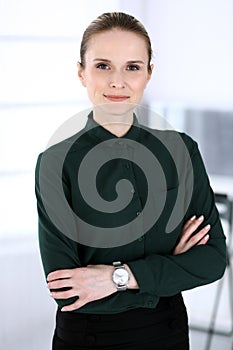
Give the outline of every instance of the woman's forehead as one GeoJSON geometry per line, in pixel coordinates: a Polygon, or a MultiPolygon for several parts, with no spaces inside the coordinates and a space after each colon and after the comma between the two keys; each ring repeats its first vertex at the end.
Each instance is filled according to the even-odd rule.
{"type": "Polygon", "coordinates": [[[145,41],[141,34],[131,31],[118,28],[114,28],[114,29],[102,31],[98,33],[98,32],[94,34],[90,37],[90,41],[93,43],[97,42],[95,41],[108,40],[121,40],[126,41],[130,39],[130,40],[146,42],[145,41]]]}
{"type": "Polygon", "coordinates": [[[88,43],[86,55],[90,57],[97,56],[101,58],[109,58],[116,55],[126,56],[130,56],[129,60],[140,59],[144,59],[148,55],[146,43],[144,39],[138,34],[133,32],[120,30],[110,30],[99,33],[94,34],[90,39],[88,43]]]}

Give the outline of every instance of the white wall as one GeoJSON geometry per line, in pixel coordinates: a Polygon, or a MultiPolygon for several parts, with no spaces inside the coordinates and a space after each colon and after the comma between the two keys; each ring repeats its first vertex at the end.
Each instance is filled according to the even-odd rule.
{"type": "Polygon", "coordinates": [[[169,0],[154,2],[153,10],[148,11],[148,23],[152,33],[155,46],[157,52],[158,62],[155,88],[154,93],[157,98],[170,102],[178,102],[190,107],[190,105],[203,107],[232,109],[233,105],[233,24],[232,16],[233,10],[233,2],[230,0],[207,0],[203,1],[199,0],[177,0],[175,1],[169,0]]]}
{"type": "Polygon", "coordinates": [[[138,16],[143,22],[151,35],[154,51],[154,61],[155,65],[154,76],[149,88],[151,103],[161,101],[167,104],[180,104],[185,106],[233,109],[233,19],[233,4],[232,0],[156,0],[136,1],[136,7],[134,0],[122,1],[120,3],[122,9],[138,16]]]}

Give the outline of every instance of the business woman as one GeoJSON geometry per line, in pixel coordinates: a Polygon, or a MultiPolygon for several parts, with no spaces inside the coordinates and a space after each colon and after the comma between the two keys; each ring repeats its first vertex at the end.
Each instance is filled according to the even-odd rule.
{"type": "Polygon", "coordinates": [[[53,339],[53,350],[109,349],[134,350],[140,349],[173,350],[189,350],[188,319],[181,292],[212,282],[222,277],[226,266],[226,250],[225,239],[209,182],[197,144],[188,135],[169,130],[154,130],[139,124],[135,110],[139,104],[153,71],[151,41],[145,28],[136,18],[124,13],[105,13],[92,22],[83,34],[78,65],[78,76],[89,97],[92,107],[85,127],[79,133],[49,148],[39,155],[36,170],[36,193],[38,202],[40,251],[49,290],[57,303],[56,327],[53,339]],[[95,151],[94,156],[88,160],[88,156],[95,151]]]}

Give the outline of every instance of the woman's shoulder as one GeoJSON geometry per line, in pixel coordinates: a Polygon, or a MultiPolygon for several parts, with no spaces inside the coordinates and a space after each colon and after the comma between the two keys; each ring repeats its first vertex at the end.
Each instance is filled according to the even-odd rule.
{"type": "Polygon", "coordinates": [[[189,153],[193,153],[198,148],[198,144],[197,143],[191,136],[184,132],[178,131],[174,129],[159,129],[148,127],[149,126],[140,125],[140,127],[147,133],[146,137],[152,138],[154,137],[161,141],[165,146],[169,146],[169,148],[186,147],[189,151],[189,153]]]}

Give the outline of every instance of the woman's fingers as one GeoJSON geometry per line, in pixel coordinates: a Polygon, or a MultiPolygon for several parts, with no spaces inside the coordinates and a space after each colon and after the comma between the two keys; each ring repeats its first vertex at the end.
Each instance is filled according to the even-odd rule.
{"type": "Polygon", "coordinates": [[[74,304],[67,305],[60,310],[63,312],[68,312],[76,310],[80,308],[86,304],[87,302],[86,300],[82,300],[82,302],[79,298],[78,300],[73,303],[74,304]]]}
{"type": "MultiPolygon", "coordinates": [[[[196,244],[198,245],[202,245],[207,243],[210,237],[210,234],[209,236],[207,233],[203,235],[205,236],[196,244]]],[[[209,226],[209,229],[206,228],[206,232],[207,232],[211,229],[210,225],[206,225],[209,226]]]]}
{"type": "Polygon", "coordinates": [[[67,278],[65,279],[72,277],[72,269],[68,269],[66,270],[57,270],[52,272],[48,274],[47,279],[48,283],[49,282],[60,279],[64,279],[67,278]]]}
{"type": "Polygon", "coordinates": [[[209,235],[207,233],[201,240],[201,241],[196,244],[198,245],[205,245],[209,239],[209,235]]]}
{"type": "Polygon", "coordinates": [[[204,221],[204,217],[202,214],[200,217],[196,219],[197,218],[192,218],[187,222],[188,224],[187,226],[183,228],[181,237],[180,242],[184,243],[188,241],[193,233],[195,232],[202,223],[204,221]]]}
{"type": "Polygon", "coordinates": [[[181,234],[180,239],[175,248],[173,252],[174,256],[185,252],[197,245],[202,245],[206,244],[209,239],[209,235],[207,235],[208,231],[211,229],[211,225],[207,225],[203,228],[200,231],[196,232],[201,224],[202,224],[204,220],[204,216],[202,215],[198,218],[195,217],[197,216],[193,216],[190,220],[188,220],[184,226],[181,234]]]}
{"type": "Polygon", "coordinates": [[[193,234],[198,228],[202,223],[204,220],[204,216],[202,215],[197,219],[194,217],[187,221],[187,222],[182,231],[179,242],[178,243],[181,247],[187,244],[191,238],[193,234]]]}
{"type": "MultiPolygon", "coordinates": [[[[197,233],[191,237],[189,241],[191,246],[192,247],[196,245],[202,241],[204,239],[211,227],[209,224],[207,225],[201,230],[197,233]]],[[[205,243],[205,240],[204,241],[205,243]]]]}
{"type": "Polygon", "coordinates": [[[54,291],[50,293],[51,296],[56,299],[66,299],[77,296],[77,292],[73,289],[69,289],[71,290],[64,291],[60,291],[58,292],[54,291]]]}
{"type": "Polygon", "coordinates": [[[71,279],[65,279],[61,280],[56,280],[48,283],[47,285],[49,289],[58,289],[65,288],[69,287],[68,288],[73,286],[73,284],[71,279]]]}
{"type": "Polygon", "coordinates": [[[183,230],[187,229],[193,222],[196,218],[196,215],[195,215],[189,219],[185,224],[183,228],[183,230]]]}

